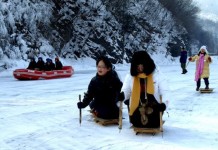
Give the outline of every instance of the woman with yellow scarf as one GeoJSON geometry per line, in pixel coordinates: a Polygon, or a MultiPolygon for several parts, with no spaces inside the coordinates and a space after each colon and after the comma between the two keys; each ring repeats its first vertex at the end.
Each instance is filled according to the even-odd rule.
{"type": "Polygon", "coordinates": [[[155,64],[153,60],[146,51],[136,51],[133,55],[131,62],[130,74],[127,74],[124,80],[123,86],[121,90],[124,94],[125,99],[124,103],[128,104],[129,111],[130,121],[134,127],[149,128],[155,128],[160,126],[160,112],[165,111],[166,107],[165,103],[160,103],[160,98],[167,89],[166,83],[161,78],[160,73],[155,64]]]}

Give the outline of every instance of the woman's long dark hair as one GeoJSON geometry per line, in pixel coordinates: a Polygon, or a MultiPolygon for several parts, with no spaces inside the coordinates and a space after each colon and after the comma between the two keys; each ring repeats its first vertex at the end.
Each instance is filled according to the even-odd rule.
{"type": "Polygon", "coordinates": [[[147,75],[151,74],[155,69],[156,68],[155,64],[153,60],[150,56],[146,51],[136,51],[133,55],[131,62],[130,74],[133,76],[137,76],[138,74],[137,70],[137,66],[140,64],[142,64],[144,68],[144,71],[143,72],[147,75]]]}

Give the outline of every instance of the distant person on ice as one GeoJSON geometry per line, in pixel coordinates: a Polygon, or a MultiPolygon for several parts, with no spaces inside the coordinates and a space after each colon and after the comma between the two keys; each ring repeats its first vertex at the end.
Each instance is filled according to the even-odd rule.
{"type": "Polygon", "coordinates": [[[146,51],[138,51],[134,53],[131,61],[130,74],[127,74],[123,83],[123,86],[121,90],[124,94],[125,99],[124,104],[128,105],[129,111],[130,121],[134,127],[147,128],[155,128],[160,127],[160,112],[164,112],[166,108],[167,101],[164,103],[160,103],[161,96],[168,90],[165,81],[162,77],[163,77],[160,72],[157,68],[153,60],[146,51]]]}
{"type": "Polygon", "coordinates": [[[187,56],[187,52],[185,48],[183,47],[181,47],[180,60],[182,70],[182,74],[186,74],[187,72],[186,68],[187,56]]]}
{"type": "Polygon", "coordinates": [[[197,83],[196,91],[199,91],[199,89],[201,85],[201,78],[203,78],[205,83],[205,89],[209,89],[209,77],[210,73],[209,69],[209,65],[212,61],[211,57],[208,54],[208,52],[206,46],[201,46],[201,47],[197,55],[194,56],[189,58],[189,61],[193,62],[196,61],[196,66],[195,77],[196,85],[197,83]]]}
{"type": "Polygon", "coordinates": [[[122,83],[108,58],[106,57],[100,57],[96,62],[97,73],[91,80],[89,84],[87,92],[85,94],[82,102],[78,102],[77,105],[79,109],[87,107],[89,105],[93,114],[98,117],[100,118],[107,119],[118,119],[119,115],[119,109],[117,105],[117,103],[119,100],[120,91],[122,86],[122,83]]]}

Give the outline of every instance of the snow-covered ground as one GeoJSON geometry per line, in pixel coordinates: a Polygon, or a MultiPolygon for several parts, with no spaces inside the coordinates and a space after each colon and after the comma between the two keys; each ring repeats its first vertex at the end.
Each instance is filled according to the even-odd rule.
{"type": "MultiPolygon", "coordinates": [[[[111,149],[116,150],[120,150],[124,149],[129,150],[192,150],[218,150],[218,99],[217,101],[218,93],[218,73],[217,69],[218,61],[214,56],[214,62],[211,66],[210,87],[215,88],[213,93],[209,94],[201,94],[195,91],[194,73],[195,63],[189,63],[188,68],[188,73],[184,75],[181,72],[180,63],[168,64],[159,64],[159,67],[166,77],[171,88],[168,111],[164,116],[165,123],[164,126],[164,132],[154,136],[149,134],[141,134],[135,135],[129,123],[126,106],[123,110],[124,114],[123,126],[120,132],[117,125],[107,126],[102,126],[94,123],[88,111],[88,107],[82,111],[82,125],[79,124],[79,112],[77,108],[78,95],[83,94],[86,90],[90,80],[96,74],[95,61],[80,61],[71,63],[75,70],[75,74],[70,78],[57,79],[51,80],[25,81],[19,81],[13,78],[12,72],[15,68],[0,73],[0,150],[94,150],[106,150],[111,149]]],[[[115,66],[123,81],[125,75],[129,70],[129,64],[115,66]]],[[[202,88],[204,84],[202,80],[202,88]]],[[[65,61],[65,65],[70,65],[66,63],[65,61]]]]}

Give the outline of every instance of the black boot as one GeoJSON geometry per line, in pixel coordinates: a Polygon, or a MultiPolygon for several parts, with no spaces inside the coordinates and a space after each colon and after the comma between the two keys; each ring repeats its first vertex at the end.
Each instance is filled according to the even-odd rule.
{"type": "Polygon", "coordinates": [[[205,84],[206,85],[205,89],[209,89],[209,82],[208,78],[204,78],[205,84]]]}
{"type": "Polygon", "coordinates": [[[196,91],[200,91],[199,90],[201,83],[201,79],[199,78],[197,82],[197,86],[196,91]]]}
{"type": "Polygon", "coordinates": [[[188,71],[185,69],[182,70],[184,71],[180,74],[186,74],[188,71]]]}

